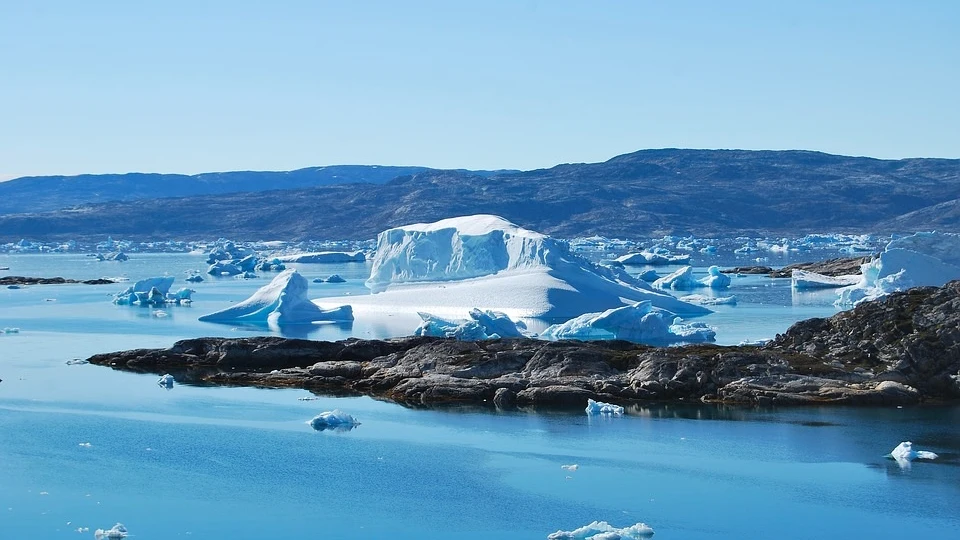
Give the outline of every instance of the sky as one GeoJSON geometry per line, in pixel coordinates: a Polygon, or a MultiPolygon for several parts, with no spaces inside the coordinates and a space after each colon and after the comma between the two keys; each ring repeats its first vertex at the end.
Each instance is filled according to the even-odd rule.
{"type": "Polygon", "coordinates": [[[285,170],[329,164],[421,165],[442,168],[533,169],[569,162],[594,162],[644,148],[804,149],[884,158],[960,156],[960,1],[939,1],[573,1],[556,0],[346,1],[165,0],[161,2],[3,0],[0,4],[0,177],[141,171],[191,173],[232,170],[285,170]]]}

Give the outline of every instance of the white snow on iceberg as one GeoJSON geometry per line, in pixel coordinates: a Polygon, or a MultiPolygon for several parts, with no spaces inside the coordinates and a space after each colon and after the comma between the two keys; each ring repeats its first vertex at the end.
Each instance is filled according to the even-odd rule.
{"type": "Polygon", "coordinates": [[[240,322],[278,326],[286,324],[306,324],[322,321],[353,321],[352,309],[348,304],[332,309],[322,309],[307,298],[308,281],[293,268],[280,273],[268,284],[258,290],[249,298],[233,306],[217,312],[200,317],[199,321],[230,323],[240,322]]]}
{"type": "Polygon", "coordinates": [[[655,306],[685,316],[705,315],[709,309],[680,301],[667,293],[652,290],[649,286],[620,270],[602,267],[570,251],[567,243],[517,226],[497,216],[477,215],[447,219],[429,224],[417,224],[391,229],[380,233],[369,279],[365,283],[375,295],[351,296],[350,301],[355,309],[379,310],[384,312],[421,311],[444,317],[462,317],[472,306],[481,306],[504,313],[514,319],[525,317],[547,317],[566,318],[622,306],[626,303],[648,300],[655,306]]]}
{"type": "Polygon", "coordinates": [[[336,410],[323,412],[307,422],[312,428],[318,431],[330,430],[343,431],[348,431],[361,424],[355,417],[346,413],[339,409],[334,409],[336,410]]]}
{"type": "Polygon", "coordinates": [[[323,251],[325,252],[320,252],[304,253],[278,256],[275,258],[284,263],[309,263],[313,264],[332,263],[365,262],[366,259],[364,253],[360,251],[348,252],[323,251]]]}
{"type": "Polygon", "coordinates": [[[842,289],[839,293],[838,305],[855,305],[861,302],[876,299],[891,293],[919,286],[941,286],[951,280],[960,278],[960,234],[931,232],[921,232],[910,236],[896,239],[890,242],[878,258],[861,266],[863,276],[858,284],[842,289]]]}
{"type": "Polygon", "coordinates": [[[414,331],[414,335],[455,338],[461,340],[480,340],[519,337],[523,337],[522,330],[526,330],[526,325],[522,322],[515,322],[503,313],[488,310],[484,311],[474,308],[469,311],[470,320],[450,320],[442,318],[423,312],[417,313],[424,322],[414,331]]]}
{"type": "Polygon", "coordinates": [[[547,540],[635,540],[646,539],[654,535],[654,530],[644,523],[637,523],[629,527],[617,528],[604,521],[595,521],[587,525],[570,531],[559,530],[547,536],[547,540]]]}
{"type": "Polygon", "coordinates": [[[827,276],[813,272],[797,269],[793,269],[791,275],[792,288],[796,290],[811,290],[846,287],[860,283],[861,279],[860,275],[827,276]]]}
{"type": "Polygon", "coordinates": [[[620,339],[638,343],[661,345],[682,342],[697,342],[714,341],[716,331],[702,323],[683,323],[675,314],[654,308],[651,303],[646,301],[635,304],[607,310],[601,313],[587,313],[563,323],[550,326],[541,333],[541,337],[554,340],[563,339],[592,340],[620,339]]]}

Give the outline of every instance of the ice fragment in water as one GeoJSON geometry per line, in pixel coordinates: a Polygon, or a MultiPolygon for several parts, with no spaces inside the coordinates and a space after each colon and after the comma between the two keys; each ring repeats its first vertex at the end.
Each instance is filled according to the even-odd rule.
{"type": "Polygon", "coordinates": [[[338,409],[334,409],[336,410],[323,412],[312,419],[308,422],[315,430],[322,431],[328,429],[332,429],[340,431],[349,431],[360,424],[354,417],[338,409]]]}
{"type": "Polygon", "coordinates": [[[169,374],[166,374],[159,378],[157,382],[158,386],[164,387],[168,389],[172,389],[175,381],[173,376],[169,374]]]}
{"type": "Polygon", "coordinates": [[[654,533],[653,529],[644,523],[637,523],[628,527],[620,528],[614,527],[605,521],[594,521],[588,525],[569,531],[560,530],[547,536],[548,540],[633,540],[650,538],[654,533]]]}
{"type": "Polygon", "coordinates": [[[106,530],[102,529],[97,529],[95,532],[95,538],[99,540],[113,540],[126,538],[128,534],[126,527],[122,523],[117,523],[111,528],[106,530]]]}
{"type": "Polygon", "coordinates": [[[586,414],[605,414],[620,415],[624,414],[624,408],[618,405],[592,400],[594,399],[588,399],[588,404],[585,410],[586,414]]]}

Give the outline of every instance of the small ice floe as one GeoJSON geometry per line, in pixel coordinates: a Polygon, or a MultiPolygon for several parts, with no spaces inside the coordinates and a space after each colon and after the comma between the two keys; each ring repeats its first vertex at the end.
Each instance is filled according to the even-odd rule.
{"type": "Polygon", "coordinates": [[[78,527],[76,530],[76,532],[81,533],[89,532],[89,527],[78,527]]]}
{"type": "Polygon", "coordinates": [[[95,538],[98,540],[113,540],[125,538],[128,536],[128,530],[122,523],[117,523],[111,528],[106,530],[102,529],[97,529],[95,532],[95,538]]]}
{"type": "Polygon", "coordinates": [[[900,444],[888,454],[896,461],[901,468],[909,468],[912,460],[917,459],[926,459],[931,460],[939,458],[937,454],[929,451],[918,450],[914,450],[910,441],[900,442],[900,444]]]}
{"type": "Polygon", "coordinates": [[[78,444],[81,447],[87,448],[91,448],[92,446],[93,445],[89,442],[83,442],[78,444]]]}
{"type": "Polygon", "coordinates": [[[47,302],[55,302],[58,300],[54,298],[45,298],[44,301],[47,302]]]}
{"type": "Polygon", "coordinates": [[[298,397],[298,400],[303,401],[310,401],[319,400],[320,398],[316,396],[305,396],[301,397],[298,397]]]}
{"type": "Polygon", "coordinates": [[[80,365],[89,364],[89,361],[85,359],[81,359],[77,358],[75,359],[68,360],[64,363],[67,365],[80,365]]]}
{"type": "Polygon", "coordinates": [[[151,315],[156,318],[164,318],[169,316],[169,315],[166,311],[162,310],[155,310],[153,311],[152,311],[151,315]]]}
{"type": "Polygon", "coordinates": [[[743,340],[738,343],[739,346],[761,346],[765,345],[771,341],[770,339],[758,339],[754,340],[743,340]]]}
{"type": "Polygon", "coordinates": [[[693,294],[680,297],[680,300],[690,303],[700,305],[737,305],[737,299],[736,295],[715,297],[698,294],[693,294]]]}
{"type": "Polygon", "coordinates": [[[569,531],[558,531],[547,536],[547,540],[631,540],[646,539],[654,535],[654,530],[644,523],[637,523],[628,527],[617,528],[604,521],[594,521],[588,525],[569,531]]]}
{"type": "Polygon", "coordinates": [[[157,382],[158,386],[164,387],[168,390],[173,388],[175,381],[173,376],[169,374],[164,374],[157,382]]]}
{"type": "Polygon", "coordinates": [[[592,399],[588,399],[588,404],[585,410],[587,414],[599,414],[624,415],[624,407],[608,403],[596,401],[592,399]]]}
{"type": "Polygon", "coordinates": [[[567,465],[561,465],[561,469],[563,469],[569,471],[575,471],[579,468],[579,464],[571,464],[567,465]]]}
{"type": "Polygon", "coordinates": [[[1,334],[18,334],[20,331],[20,329],[15,327],[4,327],[0,333],[1,334]]]}
{"type": "Polygon", "coordinates": [[[351,430],[361,424],[354,417],[338,409],[334,409],[336,410],[323,412],[307,422],[314,429],[318,431],[328,430],[345,431],[351,430]]]}

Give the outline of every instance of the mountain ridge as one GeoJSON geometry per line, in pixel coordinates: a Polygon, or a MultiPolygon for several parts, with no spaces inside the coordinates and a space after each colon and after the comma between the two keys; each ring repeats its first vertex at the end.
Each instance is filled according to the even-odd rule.
{"type": "Polygon", "coordinates": [[[636,238],[666,234],[725,236],[741,234],[801,234],[809,232],[910,232],[921,229],[958,230],[957,219],[938,219],[938,209],[957,207],[949,202],[960,199],[960,160],[925,158],[889,160],[834,155],[809,151],[769,151],[657,149],[624,154],[599,163],[561,164],[547,169],[483,174],[445,170],[417,170],[377,183],[336,184],[291,190],[276,190],[83,205],[60,211],[0,216],[0,240],[116,237],[197,239],[223,235],[238,239],[366,239],[389,227],[475,213],[498,214],[526,228],[564,237],[598,234],[614,237],[636,238]]]}

